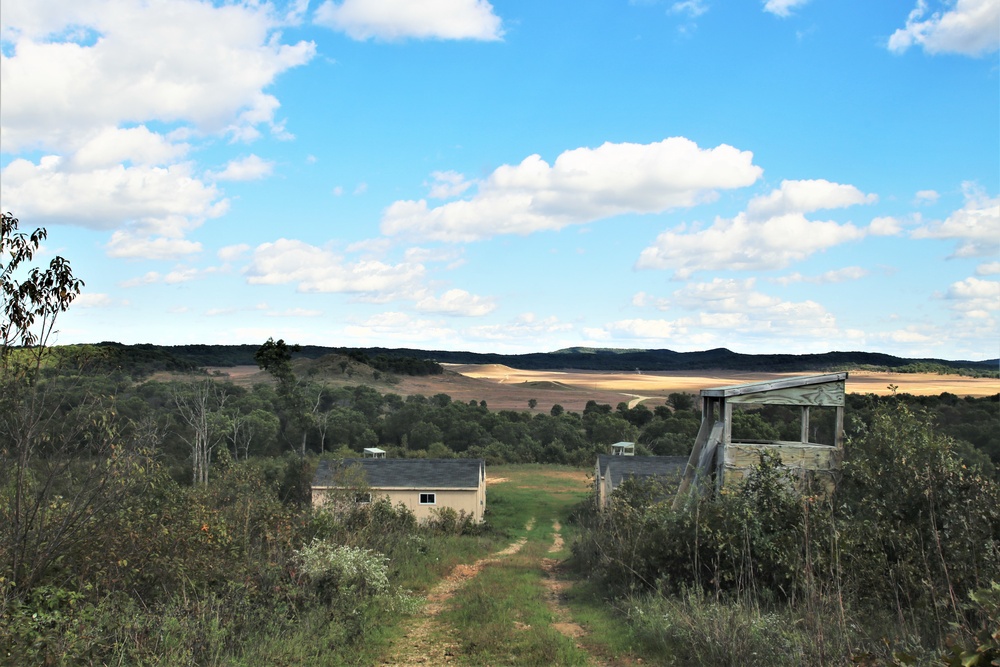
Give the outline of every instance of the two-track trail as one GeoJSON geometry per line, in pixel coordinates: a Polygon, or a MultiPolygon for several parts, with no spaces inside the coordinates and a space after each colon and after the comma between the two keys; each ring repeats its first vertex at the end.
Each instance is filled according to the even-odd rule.
{"type": "Polygon", "coordinates": [[[598,667],[636,663],[606,657],[607,651],[590,637],[587,628],[574,620],[565,598],[574,582],[562,564],[568,554],[561,526],[574,506],[585,497],[588,489],[585,472],[555,467],[537,466],[521,470],[503,469],[503,479],[490,484],[489,499],[496,508],[494,518],[497,525],[506,525],[516,537],[506,548],[467,565],[459,565],[427,593],[424,607],[403,625],[404,634],[387,650],[381,666],[471,665],[557,665],[598,667]]]}
{"type": "MultiPolygon", "coordinates": [[[[401,641],[394,645],[391,656],[382,664],[388,666],[405,667],[443,664],[453,661],[460,645],[455,639],[454,629],[441,622],[439,617],[446,604],[453,598],[455,592],[480,573],[483,568],[520,551],[528,539],[524,537],[488,557],[476,561],[470,565],[460,564],[428,592],[425,605],[419,616],[410,623],[401,641]]],[[[525,526],[526,531],[531,531],[535,525],[533,517],[525,526]]]]}

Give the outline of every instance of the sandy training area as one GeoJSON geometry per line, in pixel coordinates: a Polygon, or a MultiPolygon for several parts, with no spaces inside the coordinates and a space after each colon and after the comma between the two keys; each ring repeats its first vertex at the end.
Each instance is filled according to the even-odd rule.
{"type": "MultiPolygon", "coordinates": [[[[542,371],[521,370],[501,365],[468,365],[448,364],[447,370],[481,382],[479,389],[492,408],[523,408],[528,397],[538,400],[537,410],[550,409],[555,402],[567,409],[580,410],[591,399],[614,405],[623,401],[629,403],[644,402],[648,405],[660,404],[671,392],[697,393],[704,389],[790,377],[814,375],[819,373],[763,373],[708,371],[695,373],[675,372],[642,372],[542,371]]],[[[852,393],[886,395],[890,393],[889,385],[895,385],[897,392],[918,395],[936,395],[946,391],[961,396],[988,396],[1000,392],[1000,380],[966,377],[953,375],[886,373],[857,371],[848,373],[847,392],[852,393]]]]}

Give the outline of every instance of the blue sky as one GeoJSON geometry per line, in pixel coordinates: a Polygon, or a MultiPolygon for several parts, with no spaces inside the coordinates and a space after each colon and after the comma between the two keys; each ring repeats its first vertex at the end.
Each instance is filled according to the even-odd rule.
{"type": "Polygon", "coordinates": [[[1000,357],[1000,0],[835,1],[830,0],[494,2],[479,0],[333,0],[288,2],[165,0],[5,0],[0,7],[0,205],[20,218],[22,228],[48,227],[44,258],[63,254],[87,284],[84,293],[59,323],[58,342],[259,343],[271,336],[302,344],[431,348],[516,353],[577,346],[695,350],[723,347],[745,353],[863,350],[913,357],[980,359],[1000,357]]]}

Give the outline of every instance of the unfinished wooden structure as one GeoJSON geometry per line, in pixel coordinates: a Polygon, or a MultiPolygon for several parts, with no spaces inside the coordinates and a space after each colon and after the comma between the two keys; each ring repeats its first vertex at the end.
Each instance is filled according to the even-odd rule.
{"type": "Polygon", "coordinates": [[[844,372],[812,376],[792,377],[769,381],[701,390],[702,416],[701,426],[673,505],[677,507],[690,495],[714,486],[716,490],[738,483],[760,460],[760,452],[766,450],[778,455],[783,465],[794,473],[802,487],[812,485],[825,492],[830,492],[835,488],[843,457],[845,388],[848,374],[844,372]],[[733,408],[741,405],[776,405],[799,406],[801,410],[801,438],[797,441],[771,441],[765,442],[732,440],[733,408]],[[810,442],[810,407],[834,407],[836,413],[832,445],[810,442]]]}

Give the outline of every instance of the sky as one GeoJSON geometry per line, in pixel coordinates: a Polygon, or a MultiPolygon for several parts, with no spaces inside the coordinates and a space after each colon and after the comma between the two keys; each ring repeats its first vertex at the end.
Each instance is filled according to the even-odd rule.
{"type": "Polygon", "coordinates": [[[86,287],[59,323],[55,343],[258,344],[270,337],[310,345],[407,347],[506,353],[541,352],[576,346],[694,351],[722,347],[748,354],[867,350],[909,357],[978,360],[1000,358],[1000,0],[681,0],[508,0],[227,0],[3,0],[0,11],[0,207],[18,217],[22,231],[44,226],[50,235],[36,261],[65,256],[86,287]]]}

